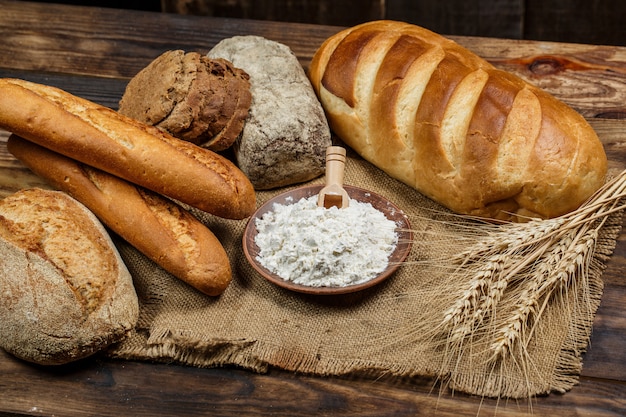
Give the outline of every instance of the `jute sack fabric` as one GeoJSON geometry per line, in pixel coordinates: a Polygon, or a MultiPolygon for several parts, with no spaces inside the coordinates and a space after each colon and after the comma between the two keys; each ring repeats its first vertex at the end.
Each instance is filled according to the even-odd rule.
{"type": "MultiPolygon", "coordinates": [[[[348,155],[344,183],[372,190],[387,198],[403,209],[410,219],[415,239],[411,253],[401,268],[384,283],[361,292],[337,296],[311,296],[284,290],[267,281],[253,270],[245,258],[241,243],[246,221],[223,220],[203,213],[196,213],[222,242],[230,257],[234,273],[233,282],[221,297],[214,298],[205,296],[168,274],[124,242],[118,242],[119,249],[133,276],[140,301],[140,318],[137,327],[128,339],[111,350],[109,356],[126,359],[173,362],[198,367],[236,366],[264,373],[271,367],[318,375],[360,374],[433,377],[455,390],[483,396],[521,398],[558,391],[567,391],[577,383],[582,366],[582,354],[586,348],[591,331],[593,318],[602,294],[601,274],[608,256],[612,253],[621,226],[621,215],[613,215],[602,228],[587,281],[569,294],[548,306],[538,322],[524,357],[492,364],[475,354],[491,341],[478,339],[456,353],[447,348],[445,338],[433,331],[455,299],[465,283],[456,281],[439,262],[464,248],[443,219],[456,219],[438,205],[359,158],[348,155]]],[[[284,190],[257,193],[258,206],[284,190]]],[[[311,183],[324,182],[322,177],[311,183]]]]}

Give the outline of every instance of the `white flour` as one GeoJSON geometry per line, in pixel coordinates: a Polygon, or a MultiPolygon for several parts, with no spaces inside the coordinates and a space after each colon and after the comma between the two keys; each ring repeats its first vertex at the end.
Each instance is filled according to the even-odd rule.
{"type": "Polygon", "coordinates": [[[267,269],[284,279],[302,285],[317,287],[340,287],[362,283],[374,278],[387,267],[389,257],[395,248],[398,240],[395,223],[368,203],[351,200],[348,208],[340,209],[333,207],[329,209],[317,207],[317,195],[287,205],[275,204],[273,210],[256,219],[255,223],[258,233],[254,241],[260,250],[257,260],[267,269]]]}

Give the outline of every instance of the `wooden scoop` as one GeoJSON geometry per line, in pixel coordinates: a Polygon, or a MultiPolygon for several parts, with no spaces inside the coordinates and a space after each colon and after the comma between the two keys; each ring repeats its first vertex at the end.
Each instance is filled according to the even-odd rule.
{"type": "Polygon", "coordinates": [[[319,207],[330,208],[334,206],[340,208],[346,208],[349,204],[349,197],[343,186],[344,170],[346,155],[346,150],[338,146],[329,146],[326,151],[326,186],[321,189],[318,195],[318,199],[317,204],[319,207]]]}

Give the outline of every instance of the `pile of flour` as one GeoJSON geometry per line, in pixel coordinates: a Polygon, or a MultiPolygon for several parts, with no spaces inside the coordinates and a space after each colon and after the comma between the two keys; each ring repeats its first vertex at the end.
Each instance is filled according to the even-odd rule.
{"type": "Polygon", "coordinates": [[[369,203],[350,200],[349,207],[341,209],[334,207],[327,209],[317,206],[317,195],[299,200],[293,204],[275,204],[270,211],[254,222],[258,232],[254,241],[260,250],[257,259],[265,268],[286,280],[302,285],[314,287],[340,287],[362,283],[372,279],[386,269],[389,257],[396,247],[398,240],[396,224],[369,203]]]}

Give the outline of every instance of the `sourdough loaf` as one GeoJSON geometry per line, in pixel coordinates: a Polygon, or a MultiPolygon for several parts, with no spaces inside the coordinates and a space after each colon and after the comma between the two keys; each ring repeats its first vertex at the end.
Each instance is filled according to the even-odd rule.
{"type": "Polygon", "coordinates": [[[234,145],[234,149],[237,165],[250,179],[256,189],[269,189],[299,183],[318,177],[324,173],[325,155],[326,148],[331,145],[330,131],[322,108],[298,59],[286,45],[258,36],[237,36],[221,40],[207,55],[213,59],[221,58],[229,61],[249,75],[252,98],[249,113],[240,138],[234,145]]]}
{"type": "Polygon", "coordinates": [[[61,364],[84,358],[124,338],[135,325],[138,318],[138,301],[130,275],[106,231],[93,214],[77,201],[62,192],[39,189],[27,189],[9,196],[0,202],[0,303],[0,347],[19,358],[35,363],[49,365],[61,364]]]}
{"type": "Polygon", "coordinates": [[[53,87],[17,79],[0,79],[0,127],[47,148],[84,163],[125,179],[130,182],[144,187],[220,217],[235,219],[242,219],[251,215],[257,206],[254,189],[247,177],[229,160],[211,151],[172,136],[159,129],[118,113],[112,110],[53,87]]]}
{"type": "Polygon", "coordinates": [[[216,297],[228,287],[232,277],[230,262],[225,250],[215,235],[203,224],[189,212],[174,202],[155,193],[127,182],[100,170],[85,165],[11,134],[7,143],[8,150],[34,172],[46,180],[54,187],[69,194],[88,208],[108,227],[165,270],[205,294],[216,297]]]}
{"type": "Polygon", "coordinates": [[[607,166],[606,155],[597,135],[581,115],[557,99],[514,75],[494,68],[491,64],[452,41],[415,25],[391,21],[374,21],[346,29],[327,39],[315,54],[310,67],[309,76],[326,112],[332,130],[349,146],[376,166],[445,206],[459,213],[495,218],[517,220],[530,216],[544,218],[554,217],[574,210],[604,183],[607,166]]]}

